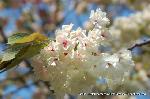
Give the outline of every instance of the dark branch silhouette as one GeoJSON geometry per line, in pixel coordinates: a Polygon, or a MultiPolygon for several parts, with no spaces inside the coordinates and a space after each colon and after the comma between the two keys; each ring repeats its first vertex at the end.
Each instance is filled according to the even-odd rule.
{"type": "Polygon", "coordinates": [[[150,39],[146,40],[142,41],[144,42],[137,43],[132,46],[129,48],[127,49],[131,51],[135,48],[138,47],[142,47],[142,46],[150,44],[150,39]]]}

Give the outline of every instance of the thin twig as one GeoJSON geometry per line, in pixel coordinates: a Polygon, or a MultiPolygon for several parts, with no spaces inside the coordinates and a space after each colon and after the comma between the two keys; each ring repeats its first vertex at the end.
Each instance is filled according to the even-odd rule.
{"type": "Polygon", "coordinates": [[[7,42],[7,38],[4,33],[3,30],[2,26],[0,26],[0,33],[3,39],[3,42],[6,43],[7,42]]]}
{"type": "Polygon", "coordinates": [[[134,48],[139,47],[150,44],[150,39],[146,40],[140,43],[137,43],[129,48],[128,49],[128,50],[132,51],[134,48]]]}

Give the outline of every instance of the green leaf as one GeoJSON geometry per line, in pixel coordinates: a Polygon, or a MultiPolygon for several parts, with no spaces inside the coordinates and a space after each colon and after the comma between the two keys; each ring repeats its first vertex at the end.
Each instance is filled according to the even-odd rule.
{"type": "Polygon", "coordinates": [[[7,61],[12,59],[16,57],[14,56],[18,53],[16,52],[6,52],[3,57],[2,60],[3,61],[7,61]]]}
{"type": "Polygon", "coordinates": [[[15,66],[17,65],[22,61],[26,59],[28,59],[34,56],[35,55],[39,54],[42,48],[43,48],[47,45],[49,40],[48,39],[47,37],[39,33],[31,33],[33,34],[25,33],[18,33],[16,34],[15,34],[8,38],[8,44],[10,44],[10,45],[6,50],[2,57],[2,59],[0,59],[0,71],[2,72],[14,67],[15,66]]]}
{"type": "Polygon", "coordinates": [[[25,33],[19,33],[15,34],[9,37],[8,40],[8,44],[12,44],[10,45],[15,44],[26,43],[36,41],[41,41],[48,40],[48,39],[45,35],[38,33],[31,33],[33,34],[25,33]]]}
{"type": "Polygon", "coordinates": [[[11,46],[11,50],[16,47],[17,46],[25,46],[23,47],[19,47],[21,48],[16,51],[19,51],[15,53],[14,51],[15,55],[15,57],[14,59],[14,54],[11,53],[11,58],[4,58],[8,61],[3,61],[4,59],[0,62],[0,71],[2,72],[14,67],[15,66],[17,65],[22,61],[26,59],[28,59],[40,53],[41,49],[45,47],[48,43],[46,42],[33,42],[35,43],[30,43],[18,45],[13,45],[13,48],[11,46]]]}
{"type": "Polygon", "coordinates": [[[15,44],[17,45],[13,46],[15,45],[8,47],[10,48],[7,48],[4,54],[3,54],[1,62],[10,60],[15,58],[16,54],[18,54],[19,51],[24,47],[26,46],[22,44],[22,45],[15,44]]]}
{"type": "Polygon", "coordinates": [[[8,44],[12,44],[17,43],[15,42],[19,39],[23,39],[22,38],[27,36],[31,34],[27,33],[17,33],[15,34],[14,34],[8,38],[8,44]]]}
{"type": "Polygon", "coordinates": [[[21,62],[22,60],[20,57],[22,56],[23,52],[26,52],[26,49],[30,46],[26,46],[28,47],[25,47],[19,51],[19,52],[14,59],[13,59],[6,61],[1,61],[0,66],[0,68],[1,72],[5,71],[11,68],[12,68],[21,62]]]}

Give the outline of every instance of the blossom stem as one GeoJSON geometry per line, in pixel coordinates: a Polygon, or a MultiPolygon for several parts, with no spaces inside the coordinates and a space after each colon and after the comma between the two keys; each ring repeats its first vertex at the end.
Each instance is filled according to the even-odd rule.
{"type": "Polygon", "coordinates": [[[142,46],[150,44],[150,39],[147,40],[143,42],[134,44],[134,45],[129,48],[127,49],[131,51],[136,47],[142,47],[142,46]]]}

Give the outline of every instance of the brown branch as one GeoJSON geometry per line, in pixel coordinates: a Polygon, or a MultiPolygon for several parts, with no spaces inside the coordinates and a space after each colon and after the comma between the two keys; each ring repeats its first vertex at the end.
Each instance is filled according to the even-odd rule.
{"type": "Polygon", "coordinates": [[[142,46],[150,44],[150,39],[146,40],[142,41],[144,42],[138,43],[137,43],[129,48],[127,49],[131,51],[135,48],[138,47],[142,47],[142,46]]]}
{"type": "Polygon", "coordinates": [[[0,33],[3,39],[3,42],[6,43],[7,42],[7,38],[4,33],[3,30],[2,26],[0,26],[0,33]]]}

